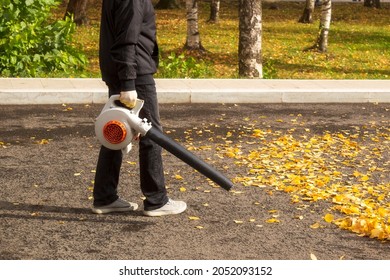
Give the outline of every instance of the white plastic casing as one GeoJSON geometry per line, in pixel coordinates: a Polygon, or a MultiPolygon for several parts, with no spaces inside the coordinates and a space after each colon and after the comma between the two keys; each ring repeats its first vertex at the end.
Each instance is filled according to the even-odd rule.
{"type": "Polygon", "coordinates": [[[110,149],[115,150],[122,150],[125,154],[131,150],[131,143],[136,133],[139,133],[144,136],[151,127],[150,123],[147,122],[147,120],[142,120],[138,117],[139,113],[142,108],[144,101],[139,99],[138,99],[134,108],[130,110],[116,105],[114,101],[119,100],[119,95],[112,95],[95,121],[95,133],[97,138],[102,145],[110,149]],[[120,123],[122,128],[125,130],[125,136],[123,140],[119,143],[112,143],[105,137],[104,132],[104,128],[107,124],[112,122],[120,123]]]}

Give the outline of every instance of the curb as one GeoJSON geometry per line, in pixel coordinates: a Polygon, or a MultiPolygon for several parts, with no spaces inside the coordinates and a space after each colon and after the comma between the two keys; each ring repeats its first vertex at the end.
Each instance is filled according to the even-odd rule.
{"type": "MultiPolygon", "coordinates": [[[[159,99],[159,103],[390,103],[390,80],[268,80],[262,79],[258,80],[250,79],[156,79],[156,85],[159,99]]],[[[0,78],[0,105],[47,104],[57,104],[68,103],[72,104],[97,103],[102,104],[107,101],[107,88],[100,78],[0,78]]]]}

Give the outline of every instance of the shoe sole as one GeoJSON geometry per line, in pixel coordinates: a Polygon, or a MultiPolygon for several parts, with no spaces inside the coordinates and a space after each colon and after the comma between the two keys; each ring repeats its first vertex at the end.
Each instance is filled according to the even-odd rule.
{"type": "Polygon", "coordinates": [[[105,214],[117,212],[127,212],[134,211],[138,209],[138,206],[132,206],[134,207],[118,208],[109,208],[105,209],[99,208],[92,208],[92,212],[96,214],[105,214]]]}

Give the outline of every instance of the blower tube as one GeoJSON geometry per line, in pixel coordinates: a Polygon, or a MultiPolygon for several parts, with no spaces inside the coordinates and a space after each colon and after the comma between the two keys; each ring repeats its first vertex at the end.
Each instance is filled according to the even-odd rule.
{"type": "Polygon", "coordinates": [[[157,129],[153,127],[151,127],[144,136],[149,138],[166,150],[193,168],[219,185],[226,190],[230,190],[234,184],[223,175],[212,167],[200,159],[170,138],[165,135],[157,129]]]}

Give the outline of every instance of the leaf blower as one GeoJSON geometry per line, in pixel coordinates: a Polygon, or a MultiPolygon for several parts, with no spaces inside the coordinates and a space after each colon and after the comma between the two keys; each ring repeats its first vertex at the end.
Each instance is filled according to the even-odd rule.
{"type": "Polygon", "coordinates": [[[123,153],[127,153],[131,150],[134,137],[138,134],[144,137],[147,137],[178,158],[216,183],[226,190],[230,190],[234,186],[232,182],[218,171],[187,150],[182,146],[168,137],[156,128],[152,127],[151,123],[146,119],[139,118],[139,113],[143,106],[144,101],[139,99],[137,101],[135,107],[131,109],[124,107],[119,104],[119,95],[112,95],[101,111],[95,122],[95,133],[100,143],[107,148],[114,150],[122,150],[123,153]]]}

